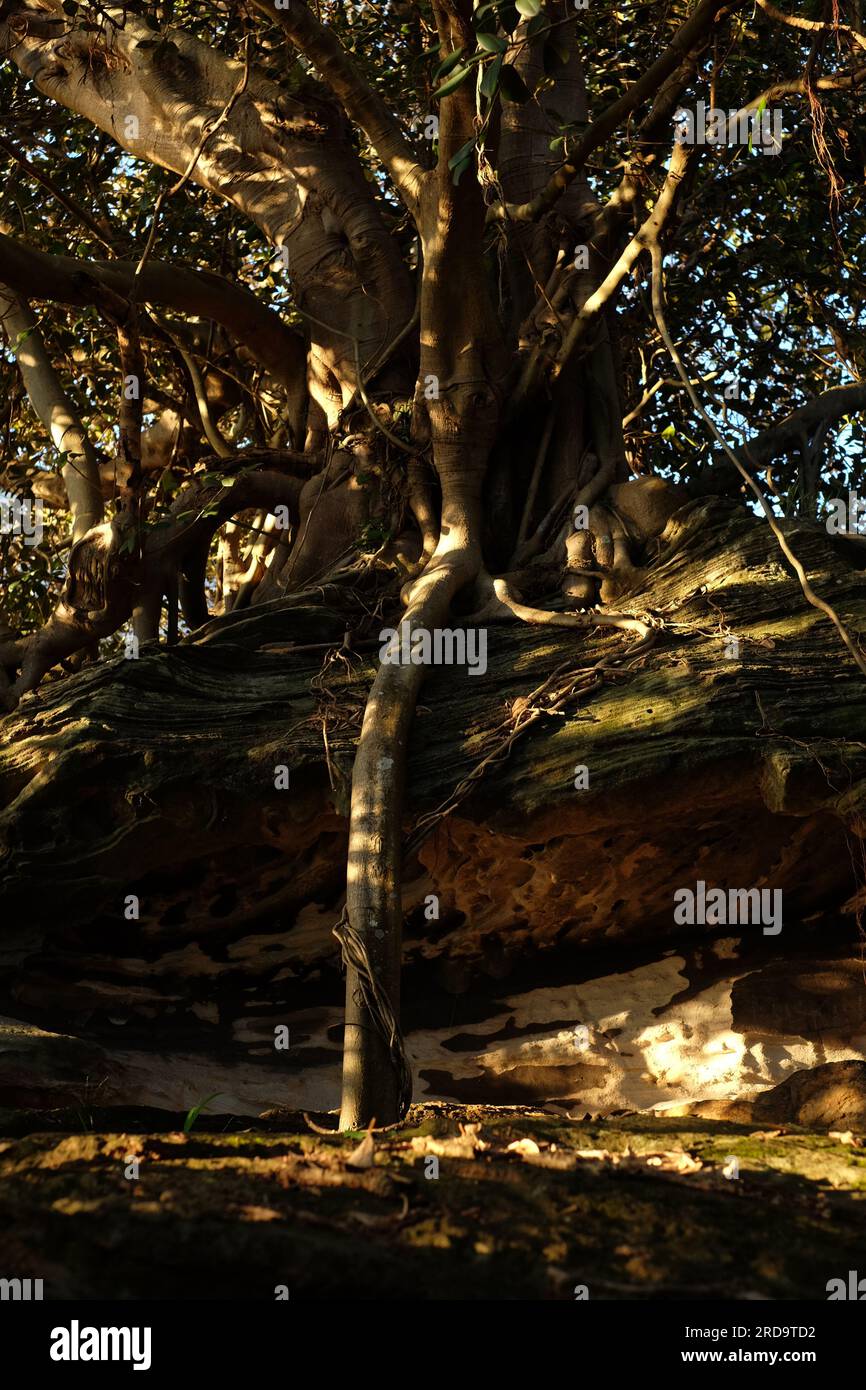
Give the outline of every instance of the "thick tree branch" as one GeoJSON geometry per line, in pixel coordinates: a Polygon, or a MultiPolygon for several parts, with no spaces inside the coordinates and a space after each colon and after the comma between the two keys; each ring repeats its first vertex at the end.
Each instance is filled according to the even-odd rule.
{"type": "Polygon", "coordinates": [[[556,357],[555,370],[559,374],[580,342],[584,340],[592,324],[596,321],[642,253],[648,250],[666,224],[675,205],[679,189],[694,151],[685,145],[675,144],[672,152],[670,166],[663,186],[649,216],[625,248],[603,281],[586,300],[574,318],[556,357]]]}
{"type": "Polygon", "coordinates": [[[0,320],[16,358],[22,381],[33,408],[56,448],[63,456],[62,479],[72,520],[72,539],[77,541],[93,526],[99,525],[103,514],[103,496],[98,456],[74,406],[48,354],[36,317],[26,301],[0,290],[0,320]]]}
{"type": "Polygon", "coordinates": [[[609,242],[623,222],[631,213],[647,183],[647,174],[659,162],[660,148],[669,136],[673,116],[683,93],[695,75],[697,64],[694,52],[672,73],[659,90],[649,112],[639,126],[634,147],[622,179],[601,211],[599,218],[599,240],[609,242]]]}
{"type": "Polygon", "coordinates": [[[534,221],[549,212],[578,175],[589,155],[605,141],[638,106],[650,99],[687,56],[702,45],[722,13],[730,13],[744,7],[746,0],[701,0],[695,12],[679,29],[667,49],[623,95],[613,103],[588,128],[569,157],[554,174],[545,187],[534,199],[519,205],[494,204],[488,218],[534,221]]]}
{"type": "Polygon", "coordinates": [[[860,47],[866,49],[866,36],[851,26],[834,22],[815,21],[794,15],[789,15],[781,11],[769,0],[757,0],[758,7],[771,19],[786,26],[808,32],[820,32],[832,34],[847,35],[860,47]]]}
{"type": "MultiPolygon", "coordinates": [[[[355,390],[353,340],[357,338],[362,362],[369,359],[412,315],[412,286],[399,249],[385,225],[374,189],[366,178],[338,99],[315,81],[303,79],[286,92],[254,67],[241,94],[238,84],[245,67],[179,29],[155,31],[130,10],[123,11],[123,25],[94,33],[93,24],[64,12],[61,0],[8,0],[0,11],[0,45],[40,92],[97,125],[136,157],[184,175],[192,167],[191,181],[231,203],[286,252],[286,267],[297,301],[315,325],[308,367],[310,389],[331,425],[355,390]]],[[[405,380],[405,364],[393,363],[389,385],[405,380]]]]}
{"type": "Polygon", "coordinates": [[[833,423],[844,416],[866,411],[866,383],[831,388],[792,412],[776,425],[770,426],[748,443],[748,453],[755,463],[765,463],[799,442],[804,432],[810,437],[819,425],[833,423]]]}
{"type": "MultiPolygon", "coordinates": [[[[139,293],[141,300],[167,306],[185,314],[220,322],[287,391],[294,406],[293,419],[306,395],[304,384],[306,345],[302,335],[285,325],[278,315],[247,290],[216,273],[150,260],[141,271],[139,293]]],[[[78,305],[94,304],[94,284],[99,284],[124,297],[130,294],[136,267],[133,261],[88,261],[45,253],[0,233],[0,282],[31,298],[78,305]]]]}
{"type": "Polygon", "coordinates": [[[760,93],[730,118],[732,124],[751,111],[762,109],[772,102],[789,95],[808,95],[810,91],[851,91],[866,83],[866,63],[848,72],[840,72],[813,79],[807,76],[781,80],[773,84],[760,93]]]}
{"type": "Polygon", "coordinates": [[[298,49],[313,65],[338,99],[349,117],[361,128],[387,170],[399,194],[413,218],[417,216],[421,185],[427,173],[419,164],[399,122],[376,91],[369,85],[336,35],[313,14],[303,0],[292,0],[288,8],[274,10],[272,0],[253,0],[254,6],[271,21],[276,19],[298,49]]]}

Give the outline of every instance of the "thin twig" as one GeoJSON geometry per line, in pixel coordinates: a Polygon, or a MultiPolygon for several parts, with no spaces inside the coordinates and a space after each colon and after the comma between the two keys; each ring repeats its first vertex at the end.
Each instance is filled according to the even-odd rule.
{"type": "Polygon", "coordinates": [[[813,591],[803,566],[791,548],[761,488],[720,434],[711,418],[697,396],[681,357],[668,332],[664,311],[663,254],[659,240],[656,236],[650,243],[652,262],[652,303],[658,330],[694,407],[718,444],[732,463],[757,500],[782,552],[794,569],[807,602],[831,620],[859,670],[866,678],[866,660],[851,634],[832,606],[813,591]]]}

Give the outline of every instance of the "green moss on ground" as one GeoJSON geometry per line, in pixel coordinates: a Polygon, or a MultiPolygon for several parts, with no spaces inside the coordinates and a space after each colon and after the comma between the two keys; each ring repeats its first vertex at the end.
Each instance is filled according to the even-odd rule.
{"type": "Polygon", "coordinates": [[[377,1134],[372,1165],[351,1166],[360,1139],[314,1133],[299,1115],[272,1116],[258,1123],[203,1116],[191,1136],[180,1133],[180,1116],[155,1123],[155,1112],[92,1112],[76,1117],[15,1112],[0,1117],[0,1249],[7,1276],[42,1277],[49,1298],[273,1298],[276,1285],[287,1285],[292,1297],[570,1299],[585,1284],[590,1298],[826,1298],[826,1282],[862,1265],[866,1227],[866,1149],[792,1127],[763,1131],[718,1121],[629,1115],[602,1121],[578,1121],[518,1107],[417,1105],[402,1125],[377,1134]],[[125,1177],[131,1158],[139,1160],[139,1179],[125,1177]],[[740,1176],[725,1177],[734,1158],[740,1176]]]}

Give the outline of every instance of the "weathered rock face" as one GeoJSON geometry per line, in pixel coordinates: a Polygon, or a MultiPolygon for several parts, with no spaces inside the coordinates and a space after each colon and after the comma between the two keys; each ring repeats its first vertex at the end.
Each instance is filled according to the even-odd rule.
{"type": "Polygon", "coordinates": [[[746,1097],[732,1101],[703,1101],[675,1108],[677,1113],[730,1121],[735,1123],[796,1125],[804,1128],[827,1131],[846,1142],[862,1148],[862,1135],[866,1134],[866,1062],[848,1059],[794,1072],[778,1085],[751,1098],[746,1097]]]}
{"type": "MultiPolygon", "coordinates": [[[[866,1000],[861,961],[843,949],[817,960],[802,939],[791,957],[774,956],[759,944],[723,937],[689,948],[597,974],[598,961],[574,955],[533,964],[505,980],[477,979],[470,990],[450,995],[435,989],[418,998],[412,974],[405,1018],[418,1098],[445,1097],[468,1103],[520,1104],[557,1103],[573,1115],[604,1115],[623,1110],[670,1109],[679,1114],[683,1103],[751,1099],[802,1068],[866,1056],[866,1000]]],[[[180,1112],[215,1092],[214,1111],[255,1114],[286,1101],[314,1110],[331,1108],[339,1093],[342,1006],[336,997],[330,1004],[292,1012],[251,1002],[249,1014],[234,1024],[229,1038],[217,1026],[193,1031],[167,1015],[151,1039],[133,1016],[125,1025],[88,1024],[73,1038],[0,1019],[0,1100],[8,1105],[149,1104],[180,1112]],[[291,1048],[275,1053],[274,1030],[281,1022],[289,1025],[291,1048]]],[[[697,1113],[736,1119],[738,1115],[717,1106],[697,1113]]]]}
{"type": "MultiPolygon", "coordinates": [[[[658,563],[631,606],[666,621],[655,649],[631,667],[622,636],[491,626],[485,677],[441,667],[426,684],[412,739],[408,823],[445,808],[407,858],[404,1014],[419,1095],[500,1102],[559,1100],[583,1113],[749,1094],[813,1063],[866,1055],[866,993],[852,919],[864,898],[862,867],[866,798],[866,684],[847,660],[830,623],[806,606],[761,523],[719,500],[685,508],[670,525],[658,563]],[[766,921],[686,925],[674,919],[675,893],[697,885],[782,892],[782,933],[765,936],[766,921]],[[602,656],[624,655],[602,678],[584,675],[602,656]],[[511,746],[514,716],[535,711],[511,746]]],[[[210,624],[181,646],[94,668],[32,696],[2,726],[3,925],[0,934],[0,1007],[7,1016],[88,1047],[78,1090],[102,1084],[117,1100],[183,1107],[217,1090],[222,1108],[251,1112],[278,1103],[324,1109],[337,1103],[343,989],[331,928],[340,913],[352,749],[372,668],[365,657],[323,662],[323,652],[287,652],[287,643],[340,642],[344,623],[333,607],[314,610],[302,596],[210,624]],[[289,790],[275,789],[276,767],[291,769],[289,790]],[[281,1025],[291,1030],[288,1052],[273,1046],[281,1025]]],[[[861,551],[799,524],[790,536],[815,585],[854,627],[866,628],[861,551]]],[[[0,1033],[0,1090],[21,1103],[56,1103],[70,1076],[52,1082],[48,1056],[67,1044],[0,1033]]]]}

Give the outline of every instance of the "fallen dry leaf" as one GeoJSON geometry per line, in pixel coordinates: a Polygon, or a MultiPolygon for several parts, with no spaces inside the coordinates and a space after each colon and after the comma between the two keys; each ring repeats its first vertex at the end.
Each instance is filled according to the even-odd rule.
{"type": "Polygon", "coordinates": [[[249,1221],[278,1221],[283,1219],[281,1213],[274,1209],[258,1205],[249,1204],[241,1206],[237,1209],[242,1218],[249,1221]]]}
{"type": "Polygon", "coordinates": [[[347,1166],[354,1169],[367,1169],[374,1166],[375,1145],[372,1135],[369,1131],[355,1150],[349,1156],[346,1160],[347,1166]]]}
{"type": "Polygon", "coordinates": [[[370,1229],[386,1229],[404,1219],[409,1209],[409,1199],[403,1194],[401,1202],[401,1210],[382,1215],[359,1211],[353,1211],[348,1214],[350,1220],[363,1227],[370,1229]]]}
{"type": "Polygon", "coordinates": [[[664,1151],[646,1156],[646,1165],[660,1168],[664,1171],[672,1171],[682,1173],[694,1173],[700,1171],[703,1167],[702,1161],[683,1151],[664,1151]]]}
{"type": "Polygon", "coordinates": [[[539,1145],[533,1140],[529,1138],[525,1138],[514,1141],[507,1145],[506,1151],[527,1155],[538,1155],[541,1151],[539,1145]]]}
{"type": "Polygon", "coordinates": [[[483,1140],[480,1133],[481,1129],[480,1123],[467,1122],[469,1123],[460,1123],[461,1136],[470,1141],[475,1149],[480,1151],[489,1148],[488,1143],[483,1140]]]}
{"type": "Polygon", "coordinates": [[[849,1130],[844,1132],[838,1131],[829,1131],[829,1137],[844,1145],[856,1147],[862,1147],[862,1140],[851,1131],[849,1130]]]}
{"type": "Polygon", "coordinates": [[[474,1159],[477,1149],[487,1146],[477,1142],[472,1136],[461,1135],[457,1137],[438,1139],[430,1137],[412,1137],[411,1142],[412,1151],[419,1154],[453,1158],[474,1159]]]}

